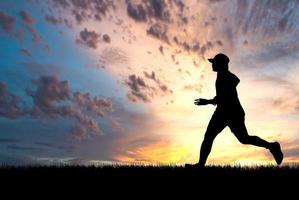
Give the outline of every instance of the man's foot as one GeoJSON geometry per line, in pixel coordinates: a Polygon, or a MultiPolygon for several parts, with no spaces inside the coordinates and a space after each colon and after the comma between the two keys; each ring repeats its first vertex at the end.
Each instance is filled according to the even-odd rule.
{"type": "Polygon", "coordinates": [[[204,168],[204,165],[198,163],[194,164],[187,164],[189,163],[185,164],[185,168],[204,168]]]}
{"type": "Polygon", "coordinates": [[[280,165],[282,162],[283,158],[283,154],[281,150],[280,144],[277,142],[275,142],[271,144],[271,148],[269,149],[272,154],[274,157],[277,164],[280,165]]]}

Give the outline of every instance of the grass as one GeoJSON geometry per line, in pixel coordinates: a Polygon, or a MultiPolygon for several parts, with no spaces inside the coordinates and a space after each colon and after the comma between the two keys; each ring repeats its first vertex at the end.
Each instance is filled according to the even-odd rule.
{"type": "Polygon", "coordinates": [[[21,167],[7,166],[3,165],[0,169],[0,177],[19,177],[42,176],[46,177],[65,176],[86,177],[90,176],[95,177],[108,177],[119,178],[123,177],[132,178],[145,178],[143,177],[152,178],[152,177],[159,178],[172,178],[170,177],[178,178],[191,177],[200,178],[219,177],[242,178],[250,177],[257,178],[265,177],[270,178],[292,178],[299,177],[299,164],[285,165],[280,167],[271,165],[258,166],[224,165],[225,166],[214,165],[208,166],[202,169],[186,168],[184,166],[174,165],[119,165],[114,165],[87,166],[71,165],[64,165],[42,166],[37,165],[35,166],[25,166],[21,167]]]}
{"type": "Polygon", "coordinates": [[[220,166],[214,165],[201,169],[192,169],[174,165],[119,165],[88,166],[61,165],[49,166],[26,166],[22,167],[4,166],[0,167],[0,191],[12,191],[8,195],[18,194],[18,191],[24,190],[26,194],[30,194],[38,192],[47,195],[52,195],[54,199],[62,193],[67,196],[70,195],[76,197],[77,194],[107,195],[111,198],[116,196],[120,196],[124,199],[123,194],[129,198],[136,197],[141,198],[137,194],[142,194],[142,197],[158,198],[163,194],[165,198],[176,197],[180,195],[187,199],[185,195],[202,197],[202,195],[210,197],[213,196],[223,195],[229,198],[234,197],[249,197],[256,198],[256,195],[262,193],[268,200],[271,196],[278,197],[280,196],[285,198],[289,196],[297,195],[298,188],[297,183],[299,179],[299,164],[287,165],[280,167],[270,165],[249,167],[238,165],[231,166],[231,165],[220,166]],[[238,196],[240,192],[242,196],[238,196]]]}

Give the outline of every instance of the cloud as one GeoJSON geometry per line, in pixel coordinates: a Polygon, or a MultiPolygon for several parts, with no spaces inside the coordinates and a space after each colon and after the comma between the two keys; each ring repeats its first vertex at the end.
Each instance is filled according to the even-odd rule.
{"type": "Polygon", "coordinates": [[[23,151],[37,151],[41,152],[39,151],[43,151],[45,150],[41,148],[31,147],[26,146],[14,145],[8,145],[7,148],[9,149],[23,151]]]}
{"type": "Polygon", "coordinates": [[[21,52],[28,57],[32,57],[32,55],[30,51],[27,49],[23,48],[22,47],[21,52]]]}
{"type": "Polygon", "coordinates": [[[15,18],[11,16],[6,14],[5,12],[1,11],[0,12],[0,25],[3,30],[8,33],[12,32],[15,26],[15,18]]]}
{"type": "Polygon", "coordinates": [[[26,30],[27,29],[30,34],[31,32],[32,37],[32,41],[35,42],[40,42],[42,39],[42,37],[39,33],[34,27],[30,25],[31,26],[27,25],[29,26],[26,26],[26,30]]]}
{"type": "Polygon", "coordinates": [[[2,116],[13,119],[17,118],[23,115],[24,115],[24,103],[20,97],[10,93],[8,90],[7,85],[1,82],[0,83],[0,116],[2,116]]]}
{"type": "Polygon", "coordinates": [[[299,154],[299,145],[298,145],[294,147],[289,147],[283,150],[283,151],[285,158],[293,158],[297,159],[297,158],[299,154]]]}
{"type": "Polygon", "coordinates": [[[146,11],[142,4],[134,5],[130,0],[127,5],[127,12],[128,16],[129,16],[137,21],[143,21],[143,22],[147,21],[146,12],[146,11]]]}
{"type": "Polygon", "coordinates": [[[33,17],[30,15],[32,14],[30,14],[26,11],[23,10],[19,12],[19,14],[21,18],[23,21],[24,22],[27,24],[32,25],[35,21],[33,17]]]}
{"type": "Polygon", "coordinates": [[[152,71],[152,73],[144,72],[144,74],[146,78],[154,80],[156,83],[158,80],[156,77],[156,76],[155,72],[152,71]]]}
{"type": "MultiPolygon", "coordinates": [[[[61,81],[55,76],[43,76],[36,80],[32,81],[37,87],[35,91],[27,90],[27,94],[33,98],[34,106],[30,114],[30,115],[34,117],[56,119],[54,118],[64,117],[74,119],[78,121],[81,125],[87,128],[87,130],[96,135],[100,135],[102,131],[98,124],[96,120],[82,112],[87,111],[94,113],[98,115],[103,114],[102,110],[108,109],[107,106],[113,107],[110,103],[109,106],[107,101],[98,97],[94,97],[93,101],[83,102],[85,103],[78,102],[78,98],[73,99],[72,96],[73,93],[70,89],[68,81],[61,81]],[[76,106],[76,104],[80,106],[76,106]]],[[[87,96],[84,100],[89,100],[87,96]]]]}
{"type": "Polygon", "coordinates": [[[98,47],[98,43],[100,40],[100,36],[102,36],[94,31],[88,31],[85,27],[85,29],[81,31],[79,36],[80,38],[76,39],[77,43],[82,44],[91,48],[96,49],[98,47]]]}
{"type": "Polygon", "coordinates": [[[183,12],[184,11],[186,6],[185,5],[183,0],[174,0],[173,3],[179,8],[180,12],[183,12]]]}
{"type": "Polygon", "coordinates": [[[272,96],[269,100],[270,109],[279,112],[279,114],[293,113],[294,114],[299,113],[299,93],[298,88],[297,88],[293,86],[297,84],[293,82],[294,81],[288,79],[288,76],[282,76],[266,75],[262,75],[264,76],[257,75],[254,79],[254,81],[258,81],[260,85],[261,84],[270,84],[272,88],[276,88],[276,93],[272,95],[272,96]]]}
{"type": "Polygon", "coordinates": [[[137,21],[143,22],[148,25],[146,31],[148,35],[169,44],[173,41],[168,38],[173,38],[174,43],[180,48],[189,53],[195,53],[202,58],[207,54],[217,51],[225,51],[231,54],[238,53],[236,50],[240,44],[244,47],[243,43],[248,47],[247,52],[252,51],[250,56],[254,56],[260,61],[269,62],[289,56],[295,58],[299,48],[298,42],[295,38],[299,36],[296,20],[299,17],[297,12],[299,5],[298,1],[289,1],[283,4],[279,4],[272,1],[237,1],[234,5],[228,1],[208,1],[205,3],[200,3],[191,10],[186,2],[178,1],[171,1],[153,0],[151,1],[127,1],[127,10],[133,10],[127,14],[137,21]],[[139,15],[138,7],[144,12],[139,15]],[[221,18],[222,14],[227,17],[221,18]],[[181,31],[177,31],[178,26],[181,31]],[[226,14],[229,10],[229,15],[226,14]],[[211,2],[213,3],[211,8],[211,2]]]}
{"type": "MultiPolygon", "coordinates": [[[[221,51],[225,50],[232,54],[240,43],[238,40],[250,42],[262,47],[260,51],[256,51],[256,54],[260,54],[260,58],[264,58],[268,61],[291,55],[298,51],[298,47],[297,42],[293,39],[286,44],[284,40],[279,45],[281,34],[288,34],[292,38],[297,38],[295,20],[297,16],[296,11],[298,4],[296,1],[289,1],[285,4],[278,4],[271,1],[267,2],[253,1],[238,1],[234,4],[224,1],[207,1],[207,3],[200,3],[191,10],[190,5],[183,1],[177,0],[173,1],[155,0],[146,1],[136,0],[128,0],[125,4],[128,16],[138,22],[142,22],[148,26],[145,31],[148,35],[169,44],[173,41],[168,38],[173,38],[176,45],[183,50],[189,53],[195,53],[202,58],[207,54],[216,51],[221,51]],[[231,13],[224,18],[219,17],[224,11],[222,10],[229,10],[231,13]],[[278,31],[272,31],[272,27],[277,27],[278,31]],[[209,24],[206,28],[202,21],[209,24]],[[257,31],[260,34],[250,34],[257,31]],[[176,31],[179,26],[181,31],[176,31]],[[261,43],[256,41],[265,41],[261,43]],[[270,9],[269,13],[266,9],[270,9]],[[211,2],[213,3],[211,8],[211,2]],[[271,21],[271,23],[266,22],[271,21]]],[[[87,20],[101,19],[109,12],[115,9],[116,5],[108,1],[90,1],[86,0],[74,1],[57,1],[53,0],[54,4],[57,8],[69,11],[75,20],[81,23],[87,20]]],[[[87,40],[80,37],[76,41],[92,48],[97,48],[100,39],[108,43],[109,39],[97,37],[95,33],[93,39],[87,40]]],[[[63,19],[61,16],[56,19],[63,19]]],[[[246,46],[251,47],[248,43],[246,46]]],[[[114,13],[110,13],[112,17],[114,13]]]]}
{"type": "Polygon", "coordinates": [[[110,43],[111,41],[111,39],[109,35],[108,34],[104,34],[103,37],[103,41],[107,43],[110,43]]]}
{"type": "Polygon", "coordinates": [[[299,94],[297,93],[298,94],[286,95],[275,98],[272,102],[272,108],[273,108],[280,111],[280,113],[299,113],[299,94]]]}
{"type": "MultiPolygon", "coordinates": [[[[149,19],[152,19],[161,21],[170,22],[171,20],[170,12],[168,8],[169,7],[167,3],[163,0],[153,0],[145,1],[138,3],[134,3],[133,4],[131,0],[127,1],[127,12],[128,16],[132,18],[138,22],[146,22],[148,18],[149,19]]],[[[183,4],[177,3],[176,3],[176,5],[180,6],[181,9],[183,4]]]]}
{"type": "Polygon", "coordinates": [[[102,134],[102,130],[99,125],[96,119],[93,118],[88,115],[83,114],[79,107],[77,108],[73,106],[63,106],[61,110],[61,116],[66,117],[74,118],[75,119],[79,122],[90,132],[95,135],[100,135],[102,134]]]}
{"type": "Polygon", "coordinates": [[[298,159],[299,151],[299,144],[298,146],[299,139],[292,137],[294,138],[285,139],[285,138],[280,141],[280,145],[281,144],[285,162],[292,162],[297,160],[298,159]]]}
{"type": "Polygon", "coordinates": [[[63,8],[66,8],[70,6],[70,4],[68,0],[51,0],[56,4],[54,5],[59,6],[63,8]]]}
{"type": "Polygon", "coordinates": [[[217,44],[220,46],[223,46],[223,42],[221,40],[217,40],[216,43],[217,44]]]}
{"type": "Polygon", "coordinates": [[[167,5],[164,0],[150,0],[150,6],[148,8],[148,13],[150,17],[154,17],[160,20],[165,21],[170,21],[170,13],[167,9],[167,5]]]}
{"type": "Polygon", "coordinates": [[[82,130],[84,130],[84,134],[102,135],[102,130],[98,123],[98,119],[93,116],[104,118],[113,110],[112,105],[112,101],[99,96],[91,97],[90,93],[75,92],[71,91],[68,81],[60,81],[57,76],[41,76],[40,78],[32,81],[36,88],[26,90],[27,94],[33,98],[33,106],[31,107],[26,106],[24,101],[19,97],[9,92],[6,85],[4,83],[0,83],[0,116],[15,119],[24,116],[29,116],[35,118],[48,119],[67,118],[75,120],[78,124],[72,129],[72,134],[77,136],[82,135],[82,130]]]}
{"type": "MultiPolygon", "coordinates": [[[[169,36],[171,36],[171,34],[168,35],[168,25],[172,23],[172,28],[178,24],[183,22],[185,25],[188,21],[188,20],[184,13],[186,7],[184,3],[180,0],[172,1],[156,0],[144,1],[133,1],[129,0],[125,2],[128,16],[138,22],[149,22],[149,26],[146,30],[147,35],[153,37],[169,44],[170,44],[169,36]]],[[[109,1],[101,1],[103,5],[98,5],[93,1],[82,0],[80,1],[54,1],[54,5],[59,9],[71,11],[71,14],[78,23],[82,25],[84,21],[91,20],[102,20],[102,16],[99,16],[96,11],[101,7],[102,8],[100,13],[105,13],[115,9],[115,5],[109,1]]],[[[76,42],[95,49],[98,47],[98,43],[102,40],[105,42],[110,43],[110,37],[105,35],[101,38],[99,33],[95,33],[91,34],[92,31],[88,30],[84,30],[80,32],[79,38],[76,41],[76,42]]],[[[115,13],[111,13],[111,19],[115,17],[117,20],[117,16],[118,15],[114,16],[115,13]]],[[[129,39],[129,43],[131,43],[131,39],[129,39]]],[[[105,14],[102,15],[106,16],[105,14]]],[[[120,6],[121,9],[121,3],[120,6]]]]}
{"type": "Polygon", "coordinates": [[[201,84],[196,84],[192,85],[186,85],[184,86],[184,90],[191,91],[195,90],[200,93],[202,92],[203,85],[201,84]]]}
{"type": "Polygon", "coordinates": [[[33,81],[33,84],[37,86],[37,87],[36,91],[29,91],[28,89],[27,93],[33,98],[34,104],[33,115],[44,115],[48,116],[52,118],[56,118],[60,113],[60,109],[57,109],[56,104],[57,103],[67,100],[70,98],[71,92],[69,86],[69,82],[67,81],[59,81],[57,77],[55,76],[43,76],[39,79],[33,81]]]}
{"type": "Polygon", "coordinates": [[[88,8],[89,6],[89,2],[85,0],[72,0],[70,1],[74,7],[78,9],[82,9],[84,10],[88,8]]]}
{"type": "Polygon", "coordinates": [[[63,19],[61,17],[57,18],[53,16],[46,15],[45,18],[46,21],[54,25],[58,25],[62,23],[63,21],[63,19]]]}
{"type": "Polygon", "coordinates": [[[104,117],[104,113],[107,111],[113,110],[112,109],[112,103],[111,101],[98,96],[91,98],[89,93],[86,93],[76,92],[73,95],[74,97],[73,101],[86,110],[95,114],[100,117],[104,117]]]}
{"type": "Polygon", "coordinates": [[[221,2],[226,0],[208,0],[212,3],[216,3],[221,2]]]}
{"type": "Polygon", "coordinates": [[[258,51],[258,53],[256,57],[260,63],[268,63],[282,59],[286,57],[292,57],[290,56],[296,57],[296,55],[299,51],[299,42],[295,41],[293,42],[289,42],[285,43],[285,41],[278,41],[277,43],[269,44],[266,45],[258,51]]]}
{"type": "Polygon", "coordinates": [[[80,24],[85,20],[86,16],[85,12],[84,11],[80,12],[76,11],[78,10],[73,10],[72,12],[75,17],[75,19],[78,25],[79,24],[80,24]]]}
{"type": "Polygon", "coordinates": [[[53,147],[56,145],[46,142],[35,142],[34,144],[47,147],[53,147]]]}
{"type": "Polygon", "coordinates": [[[292,87],[292,82],[288,81],[285,77],[281,77],[266,75],[259,75],[255,77],[254,80],[260,82],[267,82],[271,84],[274,84],[279,87],[282,86],[290,88],[292,87]]]}
{"type": "Polygon", "coordinates": [[[112,10],[116,9],[116,4],[115,6],[114,1],[108,0],[95,1],[85,0],[52,0],[53,5],[58,9],[62,9],[64,13],[68,11],[76,22],[79,24],[92,19],[100,20],[105,17],[110,10],[112,10]]]}
{"type": "Polygon", "coordinates": [[[177,0],[173,1],[155,0],[151,0],[147,1],[127,1],[127,12],[128,16],[135,20],[137,22],[142,22],[148,24],[148,29],[147,27],[146,33],[150,36],[160,40],[170,45],[169,37],[173,36],[173,33],[177,32],[177,26],[180,26],[181,31],[185,31],[183,26],[188,24],[188,18],[185,14],[185,9],[186,7],[183,1],[177,0]],[[170,28],[172,33],[167,33],[170,28]]]}
{"type": "Polygon", "coordinates": [[[256,0],[252,2],[246,1],[238,2],[237,7],[240,11],[240,12],[244,12],[244,17],[239,20],[243,20],[242,26],[241,23],[243,33],[247,33],[250,31],[256,30],[261,31],[262,35],[267,36],[272,36],[280,34],[280,31],[284,32],[294,28],[293,20],[295,20],[295,11],[298,6],[298,1],[290,1],[283,3],[285,4],[280,4],[276,2],[271,1],[263,2],[256,0]],[[271,31],[271,27],[275,27],[279,32],[275,32],[271,31]],[[271,20],[271,24],[267,23],[270,18],[271,20]],[[266,8],[270,9],[267,11],[264,9],[266,8]],[[280,14],[280,17],[275,15],[280,14]]]}
{"type": "Polygon", "coordinates": [[[150,27],[147,31],[147,34],[154,37],[155,38],[159,39],[167,43],[169,43],[169,39],[167,35],[167,26],[163,24],[157,23],[151,26],[150,27]]]}
{"type": "MultiPolygon", "coordinates": [[[[170,36],[166,36],[172,38],[173,41],[176,46],[180,48],[179,52],[181,52],[181,50],[183,50],[188,53],[192,52],[203,57],[207,51],[212,50],[214,49],[215,45],[210,41],[204,41],[200,42],[199,39],[200,38],[193,38],[193,40],[191,41],[187,41],[191,39],[187,37],[185,37],[171,36],[171,34],[168,35],[170,36]]],[[[217,40],[215,43],[220,47],[224,46],[223,45],[223,43],[221,40],[217,40]]],[[[168,43],[171,44],[171,42],[168,43]]],[[[174,59],[173,60],[174,62],[174,59]]]]}
{"type": "MultiPolygon", "coordinates": [[[[248,48],[247,52],[250,52],[250,57],[261,63],[268,63],[282,59],[286,57],[295,57],[299,50],[298,46],[299,42],[294,38],[297,38],[299,34],[296,20],[298,16],[299,1],[287,1],[283,3],[278,3],[275,1],[247,1],[238,1],[235,5],[236,11],[228,18],[227,27],[230,27],[230,31],[225,31],[224,34],[226,38],[224,41],[225,44],[231,44],[234,50],[239,48],[239,40],[248,48]],[[234,16],[243,16],[238,18],[234,16]]],[[[227,0],[223,5],[219,6],[218,9],[222,9],[221,7],[230,5],[227,0]]],[[[221,32],[225,30],[224,29],[219,31],[221,32]]]]}
{"type": "Polygon", "coordinates": [[[68,152],[73,152],[77,150],[78,148],[79,147],[71,145],[69,146],[63,145],[59,145],[51,143],[45,142],[35,142],[34,144],[39,146],[55,149],[62,150],[68,152]]]}
{"type": "Polygon", "coordinates": [[[144,80],[140,77],[137,76],[133,74],[131,75],[129,75],[128,80],[124,83],[130,88],[130,92],[127,95],[128,99],[132,101],[132,102],[136,102],[139,100],[145,102],[150,102],[151,97],[148,93],[147,95],[147,90],[151,90],[151,88],[145,84],[144,80]]]}
{"type": "Polygon", "coordinates": [[[102,62],[102,64],[113,65],[121,64],[123,67],[123,65],[128,63],[129,59],[128,55],[126,52],[119,48],[113,47],[107,47],[109,48],[105,48],[101,51],[100,58],[100,62],[102,62]]]}
{"type": "Polygon", "coordinates": [[[164,54],[164,49],[162,45],[159,47],[160,54],[161,53],[163,56],[164,54]]]}
{"type": "Polygon", "coordinates": [[[0,138],[0,143],[19,143],[20,141],[20,140],[13,138],[0,138]]]}
{"type": "Polygon", "coordinates": [[[173,93],[173,91],[171,90],[164,84],[158,79],[154,71],[153,70],[151,74],[147,73],[149,72],[144,72],[144,76],[149,79],[153,80],[158,86],[163,93],[173,93]]]}
{"type": "Polygon", "coordinates": [[[27,31],[32,35],[32,40],[35,42],[40,42],[42,40],[42,36],[39,33],[35,28],[33,25],[34,25],[35,21],[36,20],[32,17],[33,16],[26,11],[22,10],[19,13],[19,15],[24,23],[25,23],[27,31]]]}
{"type": "Polygon", "coordinates": [[[73,127],[71,131],[71,134],[74,139],[80,141],[85,139],[89,136],[88,135],[85,128],[83,126],[77,125],[73,127]]]}
{"type": "Polygon", "coordinates": [[[144,72],[145,79],[146,78],[154,82],[150,84],[145,83],[145,80],[141,77],[137,76],[134,74],[129,75],[128,80],[125,81],[125,85],[129,87],[130,91],[127,94],[128,99],[132,101],[133,102],[143,101],[144,102],[151,102],[152,99],[156,96],[163,96],[166,94],[171,94],[174,92],[170,89],[157,78],[155,72],[153,72],[150,74],[146,72],[144,72]]]}

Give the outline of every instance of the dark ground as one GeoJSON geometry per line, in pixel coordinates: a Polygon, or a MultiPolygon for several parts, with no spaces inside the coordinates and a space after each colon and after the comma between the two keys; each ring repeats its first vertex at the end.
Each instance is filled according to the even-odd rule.
{"type": "Polygon", "coordinates": [[[261,192],[268,197],[275,195],[276,197],[290,195],[295,195],[296,200],[299,193],[299,165],[293,166],[275,167],[271,166],[257,167],[237,167],[225,166],[227,167],[213,166],[207,167],[203,169],[193,169],[176,166],[109,166],[95,167],[91,166],[87,167],[79,166],[54,166],[50,167],[44,166],[22,167],[2,167],[0,170],[0,179],[1,185],[0,190],[4,191],[18,188],[22,189],[27,188],[26,191],[41,191],[50,195],[57,192],[68,192],[72,195],[83,192],[99,192],[100,194],[108,192],[111,196],[127,193],[131,195],[141,192],[146,196],[152,195],[159,192],[165,192],[169,195],[178,195],[194,193],[200,196],[205,194],[212,195],[217,195],[221,194],[233,197],[241,193],[241,197],[246,197],[253,196],[261,192]]]}

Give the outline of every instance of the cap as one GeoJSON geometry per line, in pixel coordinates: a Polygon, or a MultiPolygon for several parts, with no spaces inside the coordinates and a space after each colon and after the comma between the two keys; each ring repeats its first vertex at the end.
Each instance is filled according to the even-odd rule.
{"type": "Polygon", "coordinates": [[[212,63],[223,63],[228,64],[230,60],[229,60],[228,56],[227,56],[224,54],[220,53],[218,54],[213,58],[209,58],[208,61],[212,63]]]}

